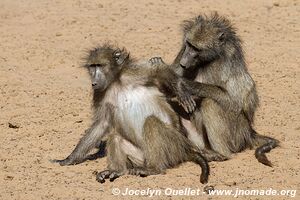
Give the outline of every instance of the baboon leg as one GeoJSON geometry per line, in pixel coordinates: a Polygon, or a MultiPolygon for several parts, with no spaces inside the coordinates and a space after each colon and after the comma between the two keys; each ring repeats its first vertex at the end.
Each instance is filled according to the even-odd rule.
{"type": "Polygon", "coordinates": [[[106,179],[110,179],[108,180],[112,181],[126,173],[127,168],[126,167],[127,161],[127,157],[123,150],[122,151],[121,144],[123,139],[119,136],[119,135],[112,133],[111,134],[108,138],[107,143],[107,154],[108,170],[100,171],[102,172],[97,173],[96,178],[97,182],[104,183],[106,179]]]}
{"type": "Polygon", "coordinates": [[[232,151],[236,153],[236,152],[240,152],[247,148],[253,148],[253,137],[251,125],[249,122],[249,121],[244,114],[240,114],[237,118],[237,119],[238,120],[230,122],[233,124],[235,123],[235,131],[232,132],[232,136],[233,146],[232,151]]]}
{"type": "Polygon", "coordinates": [[[97,182],[104,183],[106,178],[112,181],[128,172],[133,174],[134,168],[140,168],[144,167],[145,160],[142,150],[135,146],[131,143],[122,137],[118,134],[113,133],[108,137],[107,146],[107,151],[108,169],[98,173],[96,176],[97,182]]]}
{"type": "Polygon", "coordinates": [[[107,155],[108,169],[112,171],[116,171],[121,173],[125,173],[127,169],[127,156],[122,147],[122,143],[124,139],[120,136],[116,134],[113,134],[109,136],[107,143],[107,155]]]}
{"type": "Polygon", "coordinates": [[[122,138],[120,146],[125,154],[127,158],[127,164],[126,162],[127,168],[128,169],[130,169],[138,167],[144,167],[145,159],[143,150],[137,147],[130,142],[122,138]]]}
{"type": "Polygon", "coordinates": [[[205,149],[207,145],[205,143],[207,142],[204,136],[203,129],[203,121],[200,110],[198,109],[197,108],[191,117],[191,120],[187,120],[183,118],[181,118],[182,125],[183,125],[187,132],[187,136],[190,141],[197,147],[200,149],[205,149]]]}
{"type": "Polygon", "coordinates": [[[200,179],[201,183],[206,183],[208,179],[209,171],[209,167],[207,162],[203,156],[197,151],[198,149],[182,134],[177,130],[166,125],[160,120],[156,116],[151,116],[146,119],[143,129],[143,132],[145,140],[145,148],[146,170],[142,172],[148,175],[150,174],[161,173],[165,172],[165,169],[173,167],[177,165],[186,161],[192,161],[200,165],[202,172],[200,179]],[[153,146],[158,147],[153,149],[153,146]]]}
{"type": "Polygon", "coordinates": [[[219,153],[227,158],[229,158],[232,153],[232,138],[229,123],[227,120],[225,112],[222,109],[215,101],[211,99],[206,98],[202,100],[201,104],[201,108],[200,108],[203,120],[203,124],[205,128],[210,147],[215,151],[219,153]]]}
{"type": "MultiPolygon", "coordinates": [[[[171,156],[176,156],[174,151],[172,153],[172,145],[176,144],[173,144],[168,137],[170,131],[166,126],[161,120],[154,116],[149,116],[151,117],[146,118],[143,128],[144,145],[145,157],[145,169],[141,170],[148,175],[153,174],[157,174],[164,173],[167,168],[172,167],[169,165],[175,165],[174,160],[171,156]],[[167,148],[168,145],[171,148],[167,148]]],[[[175,138],[175,133],[174,136],[175,138]]]]}
{"type": "Polygon", "coordinates": [[[196,109],[191,118],[191,120],[186,120],[182,118],[182,123],[188,133],[187,137],[199,150],[201,154],[208,162],[213,161],[223,161],[229,159],[225,156],[224,156],[217,152],[211,149],[209,149],[209,142],[207,138],[207,136],[204,130],[203,120],[202,116],[202,112],[198,109],[196,109]]]}
{"type": "Polygon", "coordinates": [[[210,149],[211,147],[208,140],[208,136],[203,123],[203,118],[202,114],[203,114],[200,109],[202,108],[200,108],[195,111],[192,117],[192,121],[195,126],[197,133],[197,134],[201,136],[203,144],[205,145],[200,148],[200,150],[201,154],[205,157],[207,161],[223,161],[228,159],[229,158],[219,153],[212,149],[210,149]]]}

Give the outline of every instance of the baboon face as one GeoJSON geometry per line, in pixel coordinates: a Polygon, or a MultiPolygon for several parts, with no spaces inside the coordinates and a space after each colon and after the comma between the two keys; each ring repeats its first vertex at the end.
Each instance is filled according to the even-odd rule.
{"type": "Polygon", "coordinates": [[[180,61],[180,66],[185,69],[191,68],[197,65],[199,60],[198,56],[200,52],[200,50],[198,49],[189,42],[187,40],[184,47],[185,49],[180,61]]]}
{"type": "Polygon", "coordinates": [[[96,90],[104,91],[110,84],[118,75],[124,63],[128,57],[129,55],[125,50],[115,49],[114,49],[110,47],[100,47],[102,48],[97,48],[91,51],[87,59],[86,67],[87,67],[91,78],[92,86],[93,89],[96,90]]]}
{"type": "Polygon", "coordinates": [[[214,60],[219,54],[222,48],[224,35],[222,31],[215,27],[205,24],[195,24],[185,33],[184,47],[185,49],[181,58],[180,63],[181,67],[186,69],[195,67],[204,62],[208,62],[214,60]]]}

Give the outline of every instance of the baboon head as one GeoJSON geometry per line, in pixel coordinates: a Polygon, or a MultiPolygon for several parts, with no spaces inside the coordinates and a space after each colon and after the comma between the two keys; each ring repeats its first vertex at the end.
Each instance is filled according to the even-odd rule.
{"type": "Polygon", "coordinates": [[[192,68],[202,63],[200,62],[209,62],[215,59],[222,54],[224,49],[224,45],[233,37],[235,33],[228,20],[223,17],[221,17],[216,13],[209,16],[199,16],[192,20],[184,21],[183,25],[184,37],[184,51],[182,56],[180,62],[181,67],[186,68],[192,68]]]}
{"type": "Polygon", "coordinates": [[[122,68],[129,59],[129,53],[125,49],[121,49],[115,48],[109,45],[105,45],[96,48],[90,51],[85,61],[85,66],[88,70],[91,78],[92,84],[92,88],[95,90],[104,91],[118,76],[122,68]]]}

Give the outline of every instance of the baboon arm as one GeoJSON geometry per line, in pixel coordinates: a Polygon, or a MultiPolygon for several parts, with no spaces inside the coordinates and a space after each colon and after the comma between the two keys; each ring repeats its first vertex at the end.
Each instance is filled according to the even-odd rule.
{"type": "Polygon", "coordinates": [[[228,109],[231,105],[230,95],[228,93],[224,88],[214,85],[196,82],[190,81],[186,79],[182,79],[183,83],[188,91],[188,93],[196,99],[207,98],[209,98],[215,101],[219,104],[220,104],[223,109],[228,109]]]}
{"type": "Polygon", "coordinates": [[[106,112],[95,120],[91,127],[87,130],[85,135],[81,138],[79,142],[76,146],[72,153],[65,159],[61,160],[53,160],[53,162],[57,162],[61,165],[72,165],[81,163],[85,161],[88,156],[88,154],[92,149],[97,147],[100,145],[101,141],[106,134],[110,132],[111,126],[110,113],[106,112]]]}
{"type": "Polygon", "coordinates": [[[154,85],[167,96],[171,98],[176,96],[176,99],[179,103],[185,110],[186,112],[191,113],[195,110],[196,106],[196,104],[194,100],[190,94],[189,95],[188,91],[183,88],[184,87],[181,83],[182,78],[175,73],[169,66],[166,65],[160,66],[152,70],[148,83],[150,83],[150,85],[154,85]]]}
{"type": "Polygon", "coordinates": [[[196,106],[195,101],[202,98],[210,98],[214,100],[218,103],[224,108],[228,107],[230,104],[230,97],[225,89],[214,85],[207,84],[196,82],[191,81],[179,76],[168,66],[164,65],[164,67],[158,67],[155,71],[152,77],[153,83],[161,90],[168,94],[169,96],[177,98],[179,102],[184,108],[188,112],[193,112],[196,106]]]}

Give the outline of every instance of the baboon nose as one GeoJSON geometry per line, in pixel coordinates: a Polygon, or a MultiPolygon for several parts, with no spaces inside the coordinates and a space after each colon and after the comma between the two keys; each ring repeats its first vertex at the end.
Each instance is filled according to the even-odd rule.
{"type": "Polygon", "coordinates": [[[92,83],[92,85],[93,87],[97,85],[97,83],[92,83]]]}

